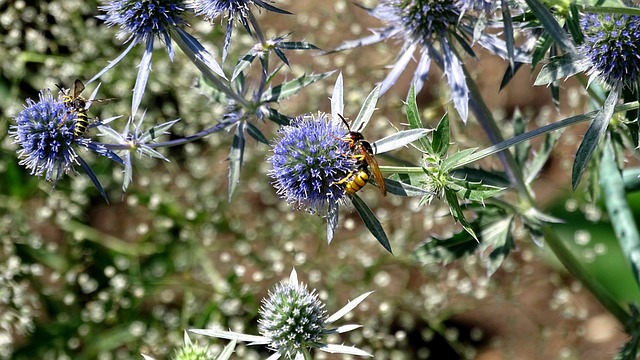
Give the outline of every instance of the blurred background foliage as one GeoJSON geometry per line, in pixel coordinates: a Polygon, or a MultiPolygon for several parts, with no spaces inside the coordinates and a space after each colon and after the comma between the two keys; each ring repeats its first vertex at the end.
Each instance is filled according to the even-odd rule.
{"type": "MultiPolygon", "coordinates": [[[[134,185],[123,195],[120,190],[121,170],[105,159],[89,158],[111,200],[107,205],[85,175],[67,176],[51,191],[51,184],[29,175],[16,158],[16,148],[7,135],[8,128],[27,98],[37,99],[38,90],[91,77],[122,51],[124,45],[97,18],[97,1],[0,1],[0,279],[0,356],[17,359],[139,359],[141,352],[165,359],[182,343],[184,329],[213,326],[256,334],[256,317],[262,296],[296,266],[301,280],[318,289],[330,312],[365,291],[377,290],[348,320],[365,326],[343,340],[375,354],[376,359],[476,358],[480,359],[609,358],[625,338],[618,324],[585,290],[529,239],[515,233],[518,247],[491,278],[487,277],[479,255],[448,265],[418,266],[409,254],[419,242],[434,234],[444,236],[458,230],[442,203],[423,208],[411,199],[381,198],[375,189],[363,190],[363,197],[380,218],[394,247],[395,257],[384,251],[363,227],[355,212],[343,209],[338,234],[331,245],[326,245],[323,219],[292,210],[278,198],[267,177],[269,147],[252,141],[248,145],[239,191],[227,202],[227,154],[232,137],[224,132],[187,145],[163,150],[170,163],[144,158],[135,166],[134,185]]],[[[565,223],[556,227],[575,251],[621,302],[640,299],[640,294],[599,205],[571,195],[568,172],[582,129],[567,130],[541,178],[535,184],[540,202],[565,223]]],[[[172,130],[174,137],[192,134],[218,121],[224,109],[200,91],[198,73],[178,50],[173,64],[159,44],[142,106],[154,124],[181,118],[172,130]]],[[[269,37],[293,31],[293,39],[305,39],[326,50],[366,32],[373,20],[351,2],[336,0],[319,7],[313,2],[278,2],[278,6],[297,15],[286,16],[262,12],[259,18],[269,37]]],[[[559,118],[583,111],[583,93],[571,83],[562,84],[569,103],[556,113],[547,90],[533,87],[529,71],[522,71],[508,88],[498,94],[499,81],[507,64],[478,50],[484,60],[469,65],[484,72],[477,77],[487,101],[498,118],[507,119],[519,107],[535,126],[536,119],[559,118]]],[[[291,54],[288,77],[340,68],[345,77],[345,110],[353,118],[366,94],[383,78],[384,68],[395,52],[386,51],[395,44],[388,43],[336,55],[291,54]]],[[[107,105],[91,107],[90,114],[101,118],[124,114],[125,123],[142,47],[103,76],[99,97],[118,99],[107,105]]],[[[375,139],[394,131],[404,120],[402,101],[410,79],[402,80],[382,98],[366,137],[375,139]]],[[[334,78],[329,78],[281,104],[281,112],[291,116],[328,109],[334,78]]],[[[448,106],[435,67],[429,85],[418,97],[422,118],[434,127],[448,106]]],[[[194,22],[190,30],[219,58],[224,29],[219,23],[194,22]]],[[[477,138],[478,126],[452,121],[454,147],[486,146],[488,141],[477,138]]],[[[267,357],[257,349],[238,344],[236,358],[254,359],[267,357]]],[[[253,43],[247,36],[232,46],[228,66],[253,43]]],[[[220,350],[224,341],[199,339],[220,350]]],[[[261,123],[264,133],[272,136],[276,129],[261,123]]],[[[485,169],[497,165],[484,161],[485,169]]],[[[332,357],[317,353],[317,359],[332,357]]],[[[637,209],[640,199],[632,197],[637,209]]]]}

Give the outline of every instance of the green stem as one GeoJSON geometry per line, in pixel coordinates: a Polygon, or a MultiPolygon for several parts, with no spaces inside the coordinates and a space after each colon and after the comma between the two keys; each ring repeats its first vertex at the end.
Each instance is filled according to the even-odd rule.
{"type": "MultiPolygon", "coordinates": [[[[544,134],[548,132],[553,131],[584,121],[593,119],[598,111],[593,111],[588,113],[575,116],[568,118],[562,120],[522,134],[489,147],[483,150],[477,152],[461,160],[456,167],[459,168],[477,161],[481,159],[497,153],[522,142],[544,134]]],[[[614,113],[623,112],[639,108],[639,102],[636,101],[616,106],[614,113]]]]}
{"type": "Polygon", "coordinates": [[[543,224],[542,229],[546,243],[565,268],[585,286],[612,315],[616,317],[621,324],[625,327],[625,330],[629,330],[629,325],[632,319],[630,314],[613,299],[607,290],[603,288],[599,282],[589,274],[582,264],[566,246],[553,230],[547,224],[543,224]]]}
{"type": "Polygon", "coordinates": [[[624,182],[617,163],[614,152],[614,148],[610,136],[607,136],[600,166],[600,183],[603,193],[603,198],[617,239],[627,259],[630,264],[637,283],[640,284],[640,237],[634,216],[629,206],[627,199],[624,182]]]}

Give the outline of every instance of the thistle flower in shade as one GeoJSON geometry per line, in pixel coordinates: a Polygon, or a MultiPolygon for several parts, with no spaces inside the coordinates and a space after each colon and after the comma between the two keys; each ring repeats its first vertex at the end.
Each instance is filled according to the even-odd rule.
{"type": "Polygon", "coordinates": [[[73,172],[74,163],[80,165],[105,197],[104,191],[97,181],[96,177],[87,164],[76,152],[74,147],[80,145],[92,151],[122,164],[122,160],[114,153],[102,144],[96,143],[85,137],[75,137],[74,134],[77,112],[68,110],[67,106],[61,98],[55,98],[52,94],[48,89],[40,92],[38,102],[28,99],[25,107],[14,119],[16,124],[10,126],[9,133],[20,146],[18,154],[21,159],[20,164],[31,170],[31,175],[44,176],[49,181],[54,181],[54,186],[64,173],[73,172]]]}
{"type": "Polygon", "coordinates": [[[274,166],[269,174],[274,180],[273,184],[280,196],[298,209],[304,209],[312,213],[318,212],[324,215],[330,205],[343,201],[346,194],[344,184],[337,184],[349,173],[356,170],[356,162],[352,157],[344,155],[350,152],[348,143],[341,139],[347,131],[339,119],[333,119],[330,115],[320,112],[314,115],[306,115],[295,118],[290,125],[282,127],[279,131],[280,135],[273,144],[274,155],[267,160],[274,166]]]}
{"type": "Polygon", "coordinates": [[[373,292],[369,292],[359,296],[333,315],[328,317],[324,305],[319,299],[315,290],[309,291],[304,283],[298,282],[297,274],[294,268],[287,282],[282,282],[276,285],[274,289],[270,291],[267,298],[263,299],[259,314],[258,328],[261,336],[209,329],[191,329],[193,333],[214,337],[248,342],[252,345],[266,345],[275,353],[267,359],[274,360],[283,357],[290,359],[303,359],[310,349],[316,349],[327,352],[371,357],[372,355],[362,350],[344,345],[326,344],[321,342],[322,338],[327,335],[347,332],[362,327],[358,325],[346,325],[335,328],[326,327],[343,317],[368,297],[373,292]]]}
{"type": "Polygon", "coordinates": [[[230,43],[235,20],[240,21],[245,29],[251,34],[252,25],[258,34],[262,33],[255,27],[259,26],[255,22],[251,13],[250,7],[254,6],[278,13],[286,14],[290,13],[269,4],[269,0],[190,0],[188,7],[192,9],[196,16],[201,16],[206,20],[212,20],[219,17],[226,17],[228,21],[227,24],[226,33],[223,50],[222,63],[224,64],[230,43]]]}
{"type": "Polygon", "coordinates": [[[625,87],[624,86],[636,88],[640,71],[640,16],[597,14],[585,14],[581,19],[580,23],[584,36],[583,43],[580,48],[585,60],[590,63],[592,73],[613,88],[625,87]]]}
{"type": "Polygon", "coordinates": [[[369,14],[383,21],[387,26],[373,30],[374,34],[358,40],[348,41],[339,46],[335,51],[339,51],[372,44],[392,38],[398,39],[403,42],[403,46],[392,69],[381,84],[380,94],[384,94],[396,81],[400,75],[404,71],[416,50],[420,49],[420,56],[417,67],[414,73],[413,80],[417,93],[421,90],[427,77],[432,59],[443,69],[448,81],[453,101],[456,108],[462,119],[466,121],[468,114],[468,103],[469,93],[461,63],[452,49],[447,33],[454,31],[460,15],[460,10],[453,0],[381,0],[377,7],[368,10],[369,14]]]}
{"type": "Polygon", "coordinates": [[[198,41],[181,28],[187,24],[183,17],[186,10],[184,1],[178,0],[146,0],[142,1],[128,0],[106,1],[99,9],[107,13],[99,16],[97,17],[105,21],[108,27],[115,26],[121,27],[117,37],[123,39],[130,44],[121,54],[86,83],[91,83],[113,67],[129,53],[133,47],[141,43],[145,43],[145,51],[138,67],[138,73],[133,91],[132,110],[131,116],[135,117],[141,101],[151,69],[154,44],[155,39],[159,38],[165,45],[169,57],[173,62],[174,52],[172,44],[172,38],[190,58],[194,62],[201,66],[201,71],[210,71],[224,78],[224,73],[217,63],[198,41]]]}

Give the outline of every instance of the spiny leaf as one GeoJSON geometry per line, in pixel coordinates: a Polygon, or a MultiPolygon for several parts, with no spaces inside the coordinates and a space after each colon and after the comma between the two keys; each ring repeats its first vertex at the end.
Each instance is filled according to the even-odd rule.
{"type": "Polygon", "coordinates": [[[433,150],[435,154],[439,157],[444,157],[449,149],[450,143],[450,129],[449,122],[448,113],[445,114],[440,121],[433,135],[432,144],[433,150]]]}
{"type": "Polygon", "coordinates": [[[229,162],[228,189],[229,193],[228,198],[231,202],[231,198],[239,182],[240,176],[240,170],[242,166],[245,140],[244,137],[244,126],[245,122],[240,121],[238,124],[233,140],[231,150],[229,156],[229,162]]]}
{"type": "Polygon", "coordinates": [[[334,71],[319,74],[303,75],[295,79],[276,86],[264,92],[261,98],[261,103],[278,102],[287,98],[299,92],[303,88],[327,77],[331,75],[334,71]]]}
{"type": "Polygon", "coordinates": [[[393,254],[390,244],[385,232],[376,216],[361,198],[356,194],[352,194],[351,199],[354,207],[363,221],[365,225],[376,239],[389,253],[393,254]]]}
{"type": "Polygon", "coordinates": [[[592,155],[605,132],[607,128],[615,108],[619,95],[619,89],[614,89],[609,94],[603,106],[598,112],[587,131],[576,153],[576,157],[574,161],[572,173],[572,188],[574,192],[581,180],[583,174],[587,167],[592,155]]]}

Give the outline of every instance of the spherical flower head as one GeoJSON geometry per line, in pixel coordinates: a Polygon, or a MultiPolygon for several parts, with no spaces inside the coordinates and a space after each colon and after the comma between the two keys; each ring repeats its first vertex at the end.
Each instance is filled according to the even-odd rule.
{"type": "Polygon", "coordinates": [[[185,10],[183,1],[169,0],[146,0],[142,1],[124,0],[119,1],[110,1],[98,8],[108,14],[98,17],[104,20],[108,26],[118,25],[121,29],[118,35],[121,38],[133,39],[136,44],[154,35],[164,38],[168,36],[168,27],[175,27],[184,23],[182,16],[185,10]]]}
{"type": "Polygon", "coordinates": [[[231,18],[240,17],[244,17],[249,8],[250,5],[254,4],[254,0],[190,0],[189,6],[194,12],[196,16],[201,16],[206,20],[211,20],[220,16],[227,16],[231,18]]]}
{"type": "Polygon", "coordinates": [[[597,74],[606,83],[613,87],[624,86],[636,86],[640,69],[640,16],[597,14],[587,14],[582,17],[580,22],[584,37],[581,51],[585,58],[592,66],[591,72],[597,74]]]}
{"type": "Polygon", "coordinates": [[[391,13],[394,20],[393,23],[402,28],[405,36],[409,37],[423,45],[430,45],[434,39],[441,38],[448,29],[456,25],[460,15],[460,10],[452,0],[381,0],[379,7],[391,13]]]}
{"type": "Polygon", "coordinates": [[[21,148],[18,152],[19,157],[23,158],[19,163],[32,171],[30,175],[45,176],[47,180],[58,180],[62,174],[71,170],[77,156],[72,146],[76,140],[73,133],[76,116],[76,112],[68,112],[68,108],[61,99],[54,98],[50,90],[40,91],[38,103],[28,98],[25,108],[14,118],[16,124],[10,127],[9,133],[14,139],[14,143],[19,144],[21,148]]]}
{"type": "Polygon", "coordinates": [[[327,317],[326,311],[315,290],[309,293],[305,283],[291,282],[282,282],[278,284],[263,301],[259,313],[258,329],[261,335],[271,339],[269,348],[282,354],[287,354],[291,359],[300,349],[313,347],[320,341],[324,324],[327,317]]]}
{"type": "Polygon", "coordinates": [[[329,202],[339,202],[345,200],[345,184],[339,182],[356,169],[356,162],[350,155],[349,145],[343,138],[347,132],[342,122],[332,119],[329,114],[319,113],[315,115],[306,115],[295,118],[290,125],[282,127],[279,131],[280,135],[272,146],[274,154],[269,159],[273,167],[269,174],[275,180],[273,184],[281,197],[291,204],[295,204],[297,209],[305,209],[310,212],[326,212],[329,202]]]}

